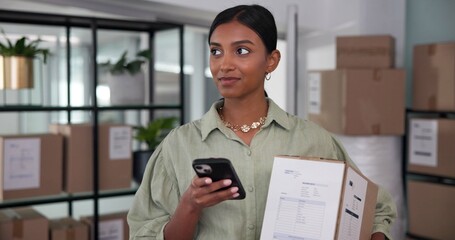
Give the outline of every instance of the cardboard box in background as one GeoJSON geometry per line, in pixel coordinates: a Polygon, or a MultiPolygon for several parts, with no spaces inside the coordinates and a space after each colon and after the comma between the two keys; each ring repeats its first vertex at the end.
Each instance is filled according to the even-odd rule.
{"type": "Polygon", "coordinates": [[[320,125],[329,131],[337,134],[350,135],[402,135],[404,131],[405,99],[405,71],[397,69],[383,69],[379,70],[367,69],[346,69],[342,70],[329,70],[309,73],[309,119],[320,125]]]}
{"type": "Polygon", "coordinates": [[[455,111],[455,42],[451,43],[439,43],[414,46],[413,53],[413,109],[418,110],[455,111]]]}
{"type": "MultiPolygon", "coordinates": [[[[98,153],[99,159],[99,190],[108,190],[126,188],[130,188],[132,179],[132,152],[131,148],[132,140],[131,126],[124,125],[100,124],[98,129],[99,135],[98,153]]],[[[65,138],[65,160],[66,166],[65,189],[71,193],[77,192],[92,191],[93,187],[93,130],[91,125],[87,124],[76,124],[72,125],[50,125],[51,132],[62,134],[65,138]]]]}
{"type": "Polygon", "coordinates": [[[336,39],[336,69],[349,68],[394,68],[395,46],[395,42],[393,37],[388,35],[364,35],[360,36],[338,36],[336,39]]]}
{"type": "Polygon", "coordinates": [[[99,126],[99,136],[100,140],[99,145],[99,183],[100,189],[104,190],[124,188],[130,188],[132,183],[132,152],[131,148],[132,142],[132,130],[130,126],[122,125],[111,125],[103,124],[99,126]]]}
{"type": "Polygon", "coordinates": [[[0,199],[4,200],[39,196],[60,194],[62,191],[62,170],[63,148],[63,137],[50,134],[37,134],[35,135],[18,135],[0,136],[0,199]]]}
{"type": "Polygon", "coordinates": [[[65,125],[53,124],[49,126],[50,133],[59,134],[64,135],[64,156],[63,173],[64,171],[63,188],[67,193],[87,192],[93,190],[93,130],[91,124],[79,124],[65,125]]]}
{"type": "MultiPolygon", "coordinates": [[[[106,239],[129,240],[129,229],[127,221],[127,212],[118,212],[120,213],[115,213],[99,215],[99,223],[98,228],[99,232],[98,239],[106,239]]],[[[89,225],[91,230],[90,230],[92,238],[90,239],[94,239],[93,232],[93,217],[81,217],[81,221],[89,225]]]]}
{"type": "Polygon", "coordinates": [[[69,217],[65,218],[55,219],[49,220],[50,236],[50,240],[90,240],[89,230],[89,226],[86,224],[69,217]]]}
{"type": "Polygon", "coordinates": [[[278,156],[274,160],[261,235],[261,240],[286,238],[305,239],[370,239],[371,235],[377,198],[378,187],[346,162],[338,160],[330,160],[304,157],[278,156]]]}
{"type": "Polygon", "coordinates": [[[427,174],[445,177],[455,178],[455,150],[454,146],[455,138],[455,119],[425,119],[415,118],[410,120],[408,142],[409,149],[407,170],[411,172],[427,174]]]}
{"type": "Polygon", "coordinates": [[[455,186],[451,185],[446,185],[420,181],[408,180],[407,186],[408,202],[408,232],[418,236],[430,239],[452,239],[455,234],[454,221],[455,223],[455,208],[453,207],[455,196],[455,186]]]}
{"type": "Polygon", "coordinates": [[[49,240],[49,224],[47,219],[42,215],[38,212],[32,208],[27,207],[25,208],[16,208],[0,209],[0,239],[5,240],[9,239],[32,240],[49,240]]]}

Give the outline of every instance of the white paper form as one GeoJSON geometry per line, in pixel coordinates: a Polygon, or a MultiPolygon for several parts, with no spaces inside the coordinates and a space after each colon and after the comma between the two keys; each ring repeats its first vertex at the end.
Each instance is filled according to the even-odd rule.
{"type": "Polygon", "coordinates": [[[413,164],[426,166],[437,167],[437,162],[438,131],[438,125],[437,120],[423,119],[412,119],[410,125],[411,129],[410,138],[410,147],[409,162],[413,164]]]}
{"type": "Polygon", "coordinates": [[[276,239],[283,240],[294,240],[303,239],[307,240],[324,239],[333,239],[335,235],[336,223],[342,184],[344,169],[345,165],[342,163],[338,163],[319,161],[308,161],[295,159],[291,159],[284,157],[276,157],[274,162],[261,235],[262,240],[276,239]]]}
{"type": "Polygon", "coordinates": [[[338,240],[345,240],[360,239],[360,235],[361,227],[363,216],[363,211],[365,204],[365,200],[367,191],[368,183],[366,179],[365,179],[351,168],[348,168],[346,176],[345,187],[342,207],[341,212],[341,219],[339,227],[339,231],[338,240]]]}
{"type": "Polygon", "coordinates": [[[320,114],[321,112],[321,74],[319,73],[309,73],[308,75],[309,79],[308,83],[309,87],[309,101],[308,112],[312,114],[320,114]]]}
{"type": "Polygon", "coordinates": [[[100,222],[99,225],[99,233],[98,235],[100,240],[124,240],[123,225],[123,220],[121,219],[117,219],[115,220],[105,220],[100,222]]]}
{"type": "Polygon", "coordinates": [[[129,127],[112,127],[110,128],[109,137],[109,146],[110,160],[127,159],[131,157],[131,128],[129,127]]]}
{"type": "Polygon", "coordinates": [[[35,188],[39,188],[40,184],[40,162],[41,158],[40,145],[40,138],[17,138],[15,139],[8,139],[4,141],[4,171],[3,188],[6,190],[15,190],[35,188]]]}

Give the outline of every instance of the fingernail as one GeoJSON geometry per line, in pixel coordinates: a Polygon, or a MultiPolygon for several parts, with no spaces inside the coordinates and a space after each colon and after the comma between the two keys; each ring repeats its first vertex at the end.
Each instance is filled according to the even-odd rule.
{"type": "Polygon", "coordinates": [[[206,184],[211,184],[212,182],[213,181],[209,178],[205,179],[205,181],[206,184]]]}
{"type": "Polygon", "coordinates": [[[233,187],[229,190],[233,193],[239,192],[238,191],[238,187],[233,187]]]}
{"type": "Polygon", "coordinates": [[[235,193],[234,195],[233,193],[233,198],[235,198],[239,196],[240,194],[239,193],[235,193]]]}
{"type": "Polygon", "coordinates": [[[229,179],[223,181],[223,185],[228,186],[232,184],[232,181],[229,179]]]}

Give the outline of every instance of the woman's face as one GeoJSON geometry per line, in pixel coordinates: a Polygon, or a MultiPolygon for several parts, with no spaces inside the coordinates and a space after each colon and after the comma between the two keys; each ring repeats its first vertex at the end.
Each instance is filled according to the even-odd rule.
{"type": "Polygon", "coordinates": [[[237,21],[233,21],[218,26],[212,34],[210,41],[210,69],[215,83],[221,95],[226,98],[242,98],[258,94],[264,94],[264,79],[266,72],[273,71],[270,67],[270,56],[267,52],[264,44],[261,39],[254,31],[237,21]]]}

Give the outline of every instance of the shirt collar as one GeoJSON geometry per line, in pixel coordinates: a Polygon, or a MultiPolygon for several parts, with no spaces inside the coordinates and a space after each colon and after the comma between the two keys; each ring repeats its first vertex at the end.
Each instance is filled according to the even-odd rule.
{"type": "MultiPolygon", "coordinates": [[[[223,132],[227,129],[224,125],[220,118],[217,110],[223,105],[223,99],[220,99],[212,104],[212,105],[208,112],[202,117],[201,122],[201,133],[202,141],[204,141],[210,133],[216,129],[218,129],[223,132]]],[[[274,122],[286,130],[290,130],[290,123],[289,114],[279,107],[274,101],[269,98],[267,98],[269,105],[267,116],[267,119],[263,127],[263,128],[267,128],[274,122]]]]}

